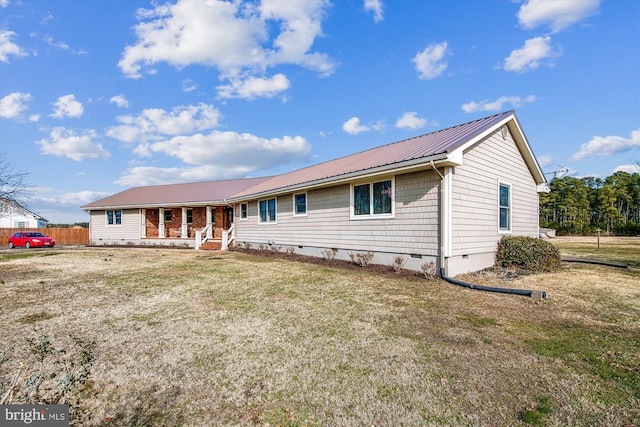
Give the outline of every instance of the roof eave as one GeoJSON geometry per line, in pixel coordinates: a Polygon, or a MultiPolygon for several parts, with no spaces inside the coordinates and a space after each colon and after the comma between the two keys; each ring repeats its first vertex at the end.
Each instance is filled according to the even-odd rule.
{"type": "Polygon", "coordinates": [[[502,127],[506,125],[513,136],[515,141],[523,156],[524,160],[528,167],[537,185],[547,184],[546,179],[533,153],[526,137],[514,112],[512,111],[501,120],[495,123],[468,141],[451,152],[451,156],[462,158],[462,153],[478,142],[502,127]]]}
{"type": "Polygon", "coordinates": [[[439,166],[457,165],[457,163],[453,162],[446,153],[435,155],[388,165],[357,171],[342,175],[330,177],[298,184],[286,186],[260,192],[248,194],[243,196],[232,196],[225,200],[229,203],[235,203],[281,194],[293,192],[337,185],[361,179],[401,172],[405,173],[422,169],[431,169],[431,160],[439,166]]]}
{"type": "Polygon", "coordinates": [[[123,205],[118,205],[82,206],[80,209],[84,211],[100,210],[125,209],[140,209],[157,208],[194,207],[217,206],[226,205],[225,200],[217,200],[213,201],[202,201],[180,202],[151,203],[147,204],[123,205]]]}

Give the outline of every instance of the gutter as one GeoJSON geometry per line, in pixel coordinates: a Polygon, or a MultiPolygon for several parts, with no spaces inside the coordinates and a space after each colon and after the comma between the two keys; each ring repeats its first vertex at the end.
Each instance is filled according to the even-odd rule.
{"type": "Polygon", "coordinates": [[[440,265],[441,275],[445,272],[447,268],[445,256],[446,256],[446,224],[447,216],[445,211],[446,207],[445,180],[445,176],[437,169],[434,160],[430,160],[430,164],[433,170],[439,175],[441,179],[440,186],[440,265]]]}

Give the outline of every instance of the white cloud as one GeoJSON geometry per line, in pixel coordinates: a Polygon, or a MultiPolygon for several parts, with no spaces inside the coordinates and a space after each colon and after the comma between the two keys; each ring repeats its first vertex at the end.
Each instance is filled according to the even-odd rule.
{"type": "Polygon", "coordinates": [[[332,75],[336,65],[326,54],[311,51],[314,40],[322,35],[321,24],[325,11],[329,4],[327,0],[266,0],[257,5],[252,2],[211,0],[206,2],[198,1],[180,0],[175,4],[163,4],[149,10],[142,9],[138,11],[139,24],[135,28],[138,43],[126,47],[118,64],[122,72],[128,77],[136,78],[141,77],[142,72],[157,63],[166,62],[179,68],[195,64],[218,68],[223,79],[233,78],[242,79],[264,73],[268,67],[283,64],[296,64],[316,71],[321,75],[332,75]]]}
{"type": "Polygon", "coordinates": [[[519,108],[525,104],[535,102],[536,96],[530,95],[522,99],[520,96],[503,96],[494,101],[484,100],[477,102],[473,101],[462,105],[462,110],[468,113],[471,113],[481,111],[488,111],[490,112],[503,110],[505,105],[509,105],[513,108],[519,108]]]}
{"type": "Polygon", "coordinates": [[[9,2],[9,0],[0,0],[0,7],[4,7],[3,8],[8,6],[9,2]]]}
{"type": "Polygon", "coordinates": [[[232,79],[231,84],[217,87],[220,98],[237,98],[254,99],[257,97],[265,97],[270,98],[286,90],[290,87],[290,81],[282,74],[278,74],[270,78],[258,78],[250,77],[244,80],[238,80],[232,79]]]}
{"type": "Polygon", "coordinates": [[[304,161],[308,158],[311,148],[310,144],[303,138],[299,136],[268,139],[245,133],[214,131],[208,134],[198,134],[190,136],[178,136],[165,141],[146,144],[143,149],[149,153],[161,153],[178,159],[192,166],[184,167],[164,168],[145,166],[137,166],[130,168],[126,174],[115,182],[121,185],[146,185],[179,182],[191,182],[209,179],[236,178],[244,176],[254,171],[270,169],[277,166],[294,162],[304,161]]]}
{"type": "Polygon", "coordinates": [[[268,169],[276,165],[288,163],[305,159],[309,154],[311,147],[304,138],[299,136],[265,139],[252,134],[227,131],[213,131],[208,134],[197,134],[190,136],[177,136],[168,140],[152,143],[149,147],[150,151],[160,153],[177,158],[189,164],[214,166],[235,165],[250,170],[268,169]]]}
{"type": "Polygon", "coordinates": [[[28,108],[27,104],[32,98],[30,93],[14,92],[0,99],[0,117],[8,119],[12,119],[19,118],[22,112],[28,108]]]}
{"type": "Polygon", "coordinates": [[[517,14],[520,25],[526,29],[530,29],[547,24],[555,34],[573,24],[597,13],[601,0],[529,0],[521,6],[517,14]]]}
{"type": "Polygon", "coordinates": [[[84,111],[83,104],[76,100],[73,94],[63,96],[59,97],[57,101],[54,104],[54,112],[50,115],[55,118],[74,117],[81,117],[84,111]]]}
{"type": "Polygon", "coordinates": [[[432,79],[441,75],[446,69],[448,64],[444,59],[448,52],[448,44],[445,40],[444,42],[427,46],[423,51],[418,53],[411,61],[415,63],[420,79],[432,79]]]}
{"type": "Polygon", "coordinates": [[[540,156],[536,156],[539,164],[541,168],[544,168],[553,164],[554,162],[553,156],[549,155],[544,155],[540,156]]]}
{"type": "Polygon", "coordinates": [[[87,54],[87,52],[83,50],[79,49],[80,50],[73,49],[67,44],[63,42],[55,42],[51,36],[47,35],[43,37],[43,39],[47,44],[53,47],[68,51],[74,54],[81,55],[87,54]]]}
{"type": "Polygon", "coordinates": [[[424,127],[429,122],[425,119],[417,117],[417,112],[405,112],[402,117],[398,118],[395,125],[398,128],[412,129],[416,129],[424,127]]]}
{"type": "Polygon", "coordinates": [[[504,69],[505,71],[521,73],[531,71],[537,68],[541,65],[541,61],[548,58],[552,58],[560,56],[562,52],[559,46],[555,51],[551,46],[551,36],[540,36],[525,41],[524,47],[512,51],[509,57],[505,58],[504,69]]]}
{"type": "Polygon", "coordinates": [[[195,182],[216,179],[232,179],[244,177],[251,171],[237,166],[222,165],[220,166],[210,166],[178,167],[166,168],[146,166],[138,166],[128,169],[127,173],[113,183],[125,186],[143,186],[169,184],[188,182],[195,182]]]}
{"type": "Polygon", "coordinates": [[[191,92],[197,89],[197,84],[196,84],[190,79],[186,79],[182,81],[182,90],[185,92],[191,92]]]}
{"type": "Polygon", "coordinates": [[[34,123],[39,121],[40,119],[40,114],[33,114],[28,117],[28,121],[32,122],[34,123]]]}
{"type": "Polygon", "coordinates": [[[76,135],[74,131],[61,127],[56,127],[51,131],[49,140],[46,138],[36,142],[42,148],[40,153],[66,157],[76,161],[82,161],[88,159],[108,159],[112,156],[104,149],[100,143],[92,142],[96,135],[94,130],[87,131],[81,135],[76,135]]]}
{"type": "Polygon", "coordinates": [[[381,0],[364,0],[364,10],[373,12],[374,16],[374,20],[376,23],[383,20],[383,5],[381,0]]]}
{"type": "Polygon", "coordinates": [[[117,105],[118,107],[123,108],[128,108],[130,105],[129,101],[126,99],[125,95],[121,94],[120,94],[110,98],[109,103],[113,103],[117,105]]]}
{"type": "Polygon", "coordinates": [[[213,128],[218,126],[220,115],[219,111],[211,105],[201,103],[197,105],[181,106],[175,107],[169,112],[162,109],[145,109],[137,117],[132,115],[120,116],[115,119],[122,125],[112,127],[107,131],[107,135],[125,142],[143,142],[151,140],[157,140],[165,136],[169,136],[192,133],[213,128]]]}
{"type": "Polygon", "coordinates": [[[621,165],[615,168],[612,172],[613,173],[620,171],[629,173],[631,174],[636,173],[640,173],[640,165],[636,164],[628,164],[624,165],[621,165]]]}
{"type": "Polygon", "coordinates": [[[58,189],[47,187],[33,187],[29,189],[34,193],[34,198],[41,201],[54,204],[80,206],[110,195],[110,193],[103,192],[89,191],[88,190],[77,192],[64,192],[58,189]]]}
{"type": "Polygon", "coordinates": [[[640,129],[631,131],[630,138],[625,138],[618,136],[607,136],[605,137],[595,136],[588,142],[581,145],[581,149],[572,156],[572,160],[578,161],[590,157],[598,155],[601,156],[607,156],[628,151],[635,147],[640,147],[640,129]]]}
{"type": "Polygon", "coordinates": [[[370,126],[361,125],[359,117],[353,117],[342,124],[342,129],[346,132],[353,135],[356,135],[363,132],[371,130],[370,126]]]}
{"type": "Polygon", "coordinates": [[[22,57],[27,56],[27,53],[22,50],[18,45],[14,43],[9,39],[17,34],[11,31],[0,31],[0,62],[8,63],[9,61],[8,56],[11,55],[18,57],[22,57]]]}

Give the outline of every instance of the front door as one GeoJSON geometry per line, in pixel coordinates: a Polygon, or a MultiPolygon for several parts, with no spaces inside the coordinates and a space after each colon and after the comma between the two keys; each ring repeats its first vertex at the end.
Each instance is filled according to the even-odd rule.
{"type": "Polygon", "coordinates": [[[225,207],[224,209],[223,216],[223,229],[227,230],[232,226],[234,217],[233,212],[233,208],[229,207],[225,207]]]}

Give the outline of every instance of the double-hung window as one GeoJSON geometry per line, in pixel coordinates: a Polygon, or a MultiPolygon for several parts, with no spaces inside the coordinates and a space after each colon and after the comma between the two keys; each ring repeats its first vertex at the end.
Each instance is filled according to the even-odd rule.
{"type": "Polygon", "coordinates": [[[172,220],[172,210],[170,209],[164,209],[164,222],[171,222],[172,220]]]}
{"type": "Polygon", "coordinates": [[[193,209],[187,209],[186,212],[186,221],[188,224],[192,224],[193,222],[193,209]]]}
{"type": "Polygon", "coordinates": [[[392,217],[394,214],[394,179],[387,179],[389,180],[378,181],[354,185],[352,187],[351,197],[352,201],[351,205],[351,217],[354,219],[359,219],[379,217],[392,217]]]}
{"type": "Polygon", "coordinates": [[[241,203],[240,206],[240,219],[242,219],[243,220],[248,219],[248,204],[246,203],[241,203]]]}
{"type": "Polygon", "coordinates": [[[307,193],[300,193],[298,194],[294,194],[293,197],[294,211],[293,216],[307,216],[307,193]]]}
{"type": "Polygon", "coordinates": [[[503,183],[499,183],[499,232],[504,233],[511,232],[511,185],[503,183]]]}
{"type": "Polygon", "coordinates": [[[273,199],[268,199],[259,201],[259,223],[276,223],[276,198],[271,198],[273,199]]]}
{"type": "Polygon", "coordinates": [[[106,213],[106,221],[107,225],[121,225],[122,223],[122,211],[120,210],[107,210],[106,213]]]}

